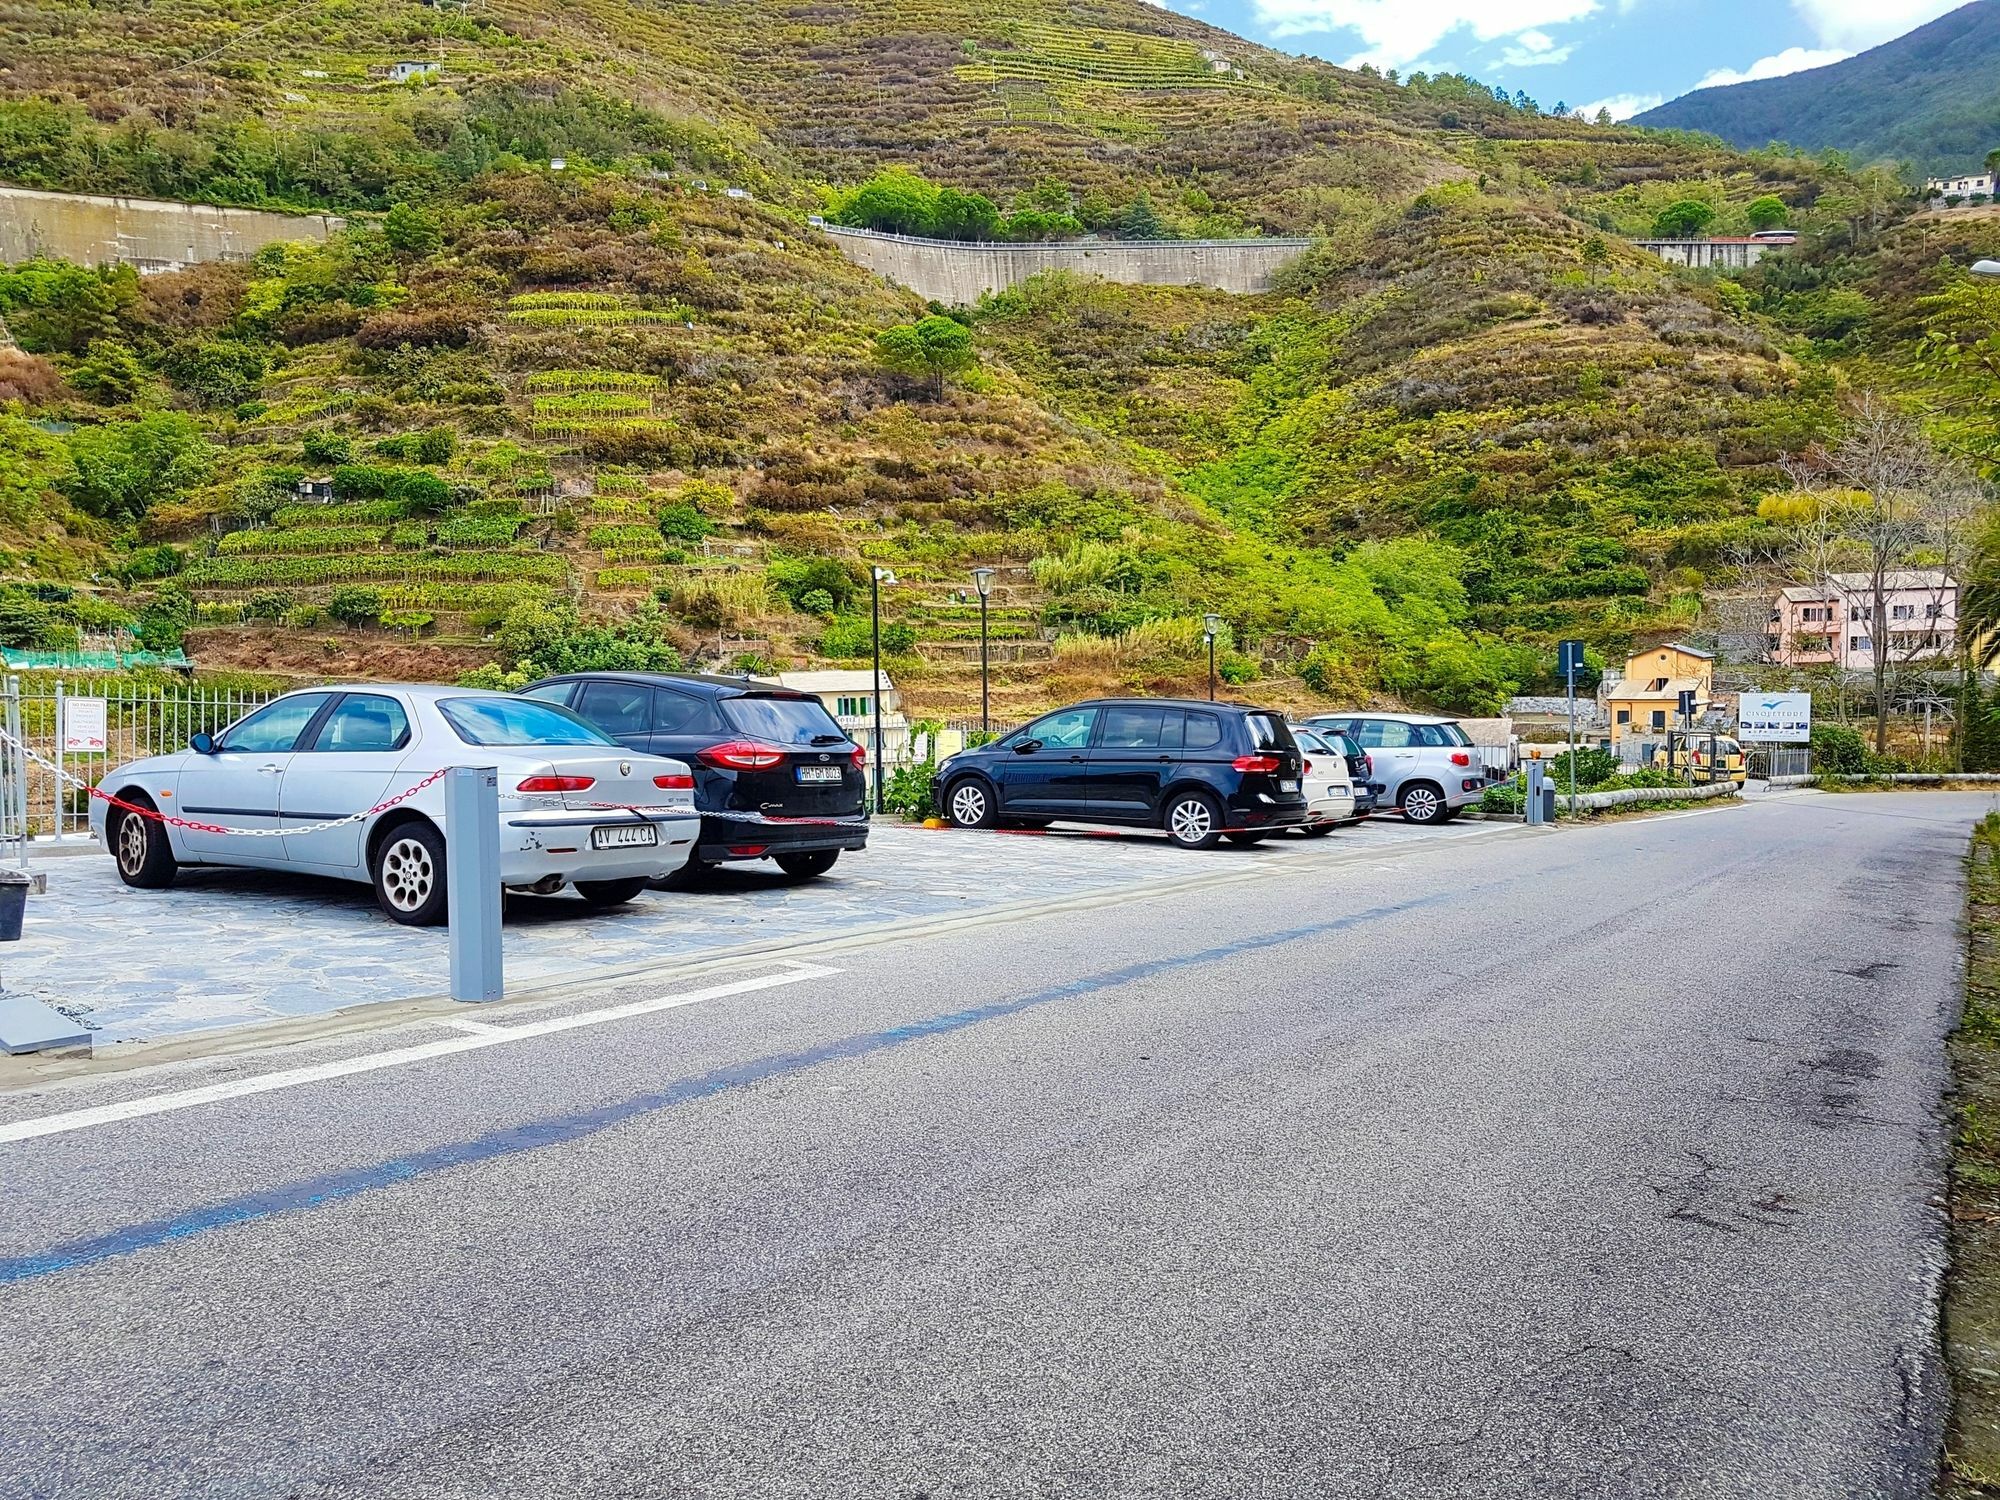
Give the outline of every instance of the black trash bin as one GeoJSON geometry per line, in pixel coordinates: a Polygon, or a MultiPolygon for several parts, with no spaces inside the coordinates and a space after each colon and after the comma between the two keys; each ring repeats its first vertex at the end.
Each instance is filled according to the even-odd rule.
{"type": "Polygon", "coordinates": [[[17,870],[0,870],[0,942],[12,942],[21,940],[26,901],[32,882],[28,875],[17,870]]]}

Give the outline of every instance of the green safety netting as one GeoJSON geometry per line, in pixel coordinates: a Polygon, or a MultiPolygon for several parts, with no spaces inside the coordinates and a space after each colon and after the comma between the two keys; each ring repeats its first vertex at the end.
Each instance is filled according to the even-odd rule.
{"type": "Polygon", "coordinates": [[[136,667],[190,668],[194,663],[181,651],[162,653],[139,650],[121,652],[115,651],[73,652],[34,650],[8,647],[0,650],[0,662],[9,668],[50,670],[59,669],[114,671],[136,667]]]}

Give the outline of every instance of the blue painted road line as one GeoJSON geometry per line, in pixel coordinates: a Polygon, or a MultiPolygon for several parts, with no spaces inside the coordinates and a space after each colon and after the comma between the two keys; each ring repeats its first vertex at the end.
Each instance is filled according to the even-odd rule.
{"type": "Polygon", "coordinates": [[[860,1058],[917,1040],[946,1034],[1064,1000],[1074,999],[1153,977],[1344,930],[1452,900],[1461,893],[1438,892],[1411,900],[1236,941],[1190,954],[1140,962],[1014,998],[838,1040],[816,1047],[725,1067],[594,1110],[546,1118],[395,1158],[374,1166],[328,1174],[245,1195],[171,1218],[133,1225],[34,1254],[0,1260],[0,1286],[21,1283],[93,1265],[216,1230],[340,1202],[442,1171],[577,1141],[654,1112],[805,1071],[823,1063],[860,1058]]]}

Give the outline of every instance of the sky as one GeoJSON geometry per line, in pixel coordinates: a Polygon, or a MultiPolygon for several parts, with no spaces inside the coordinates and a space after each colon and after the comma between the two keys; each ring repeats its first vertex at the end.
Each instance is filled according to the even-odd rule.
{"type": "Polygon", "coordinates": [[[1155,0],[1285,52],[1313,55],[1350,67],[1369,62],[1382,69],[1467,72],[1489,84],[1525,91],[1546,109],[1562,103],[1594,113],[1602,106],[1621,119],[1693,89],[1785,74],[1827,64],[1891,39],[1957,7],[1964,0],[1155,0]]]}

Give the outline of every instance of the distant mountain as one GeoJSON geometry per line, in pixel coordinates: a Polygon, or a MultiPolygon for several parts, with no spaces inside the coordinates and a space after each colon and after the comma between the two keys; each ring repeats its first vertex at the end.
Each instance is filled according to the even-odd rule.
{"type": "Polygon", "coordinates": [[[2000,141],[2000,0],[1978,0],[1888,43],[1836,64],[1787,76],[1695,91],[1636,117],[1635,124],[1703,130],[1746,150],[1780,140],[1810,150],[1838,148],[1865,162],[1886,158],[1910,161],[1929,173],[1975,168],[2000,141]]]}

